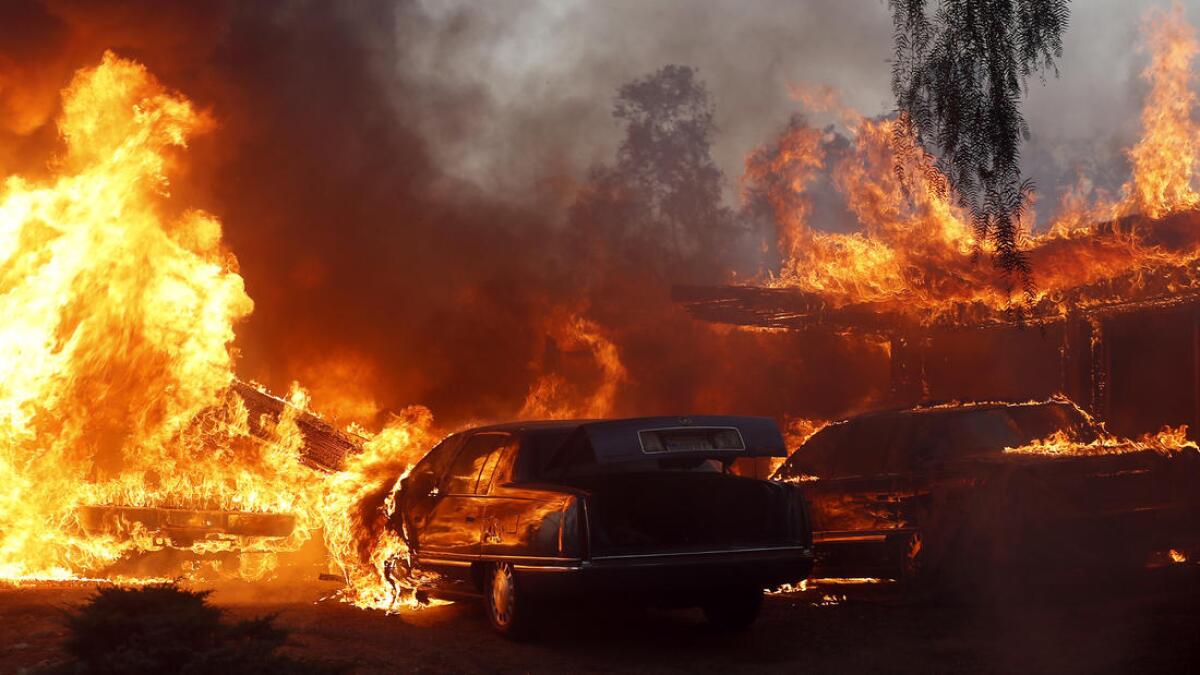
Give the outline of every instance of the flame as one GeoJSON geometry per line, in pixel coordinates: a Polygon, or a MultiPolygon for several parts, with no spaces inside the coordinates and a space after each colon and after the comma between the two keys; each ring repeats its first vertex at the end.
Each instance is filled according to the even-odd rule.
{"type": "Polygon", "coordinates": [[[434,431],[432,414],[426,407],[414,406],[404,410],[377,434],[364,444],[363,452],[351,458],[343,471],[329,477],[322,500],[325,542],[330,555],[346,581],[346,587],[340,594],[342,599],[356,606],[391,611],[420,604],[415,592],[419,580],[412,572],[407,544],[387,522],[394,515],[400,482],[438,439],[434,431]]]}
{"type": "Polygon", "coordinates": [[[917,148],[904,163],[906,181],[897,176],[893,138],[902,130],[898,120],[875,120],[844,114],[856,121],[851,129],[852,143],[845,157],[836,159],[829,168],[834,184],[861,225],[861,231],[846,233],[820,231],[810,225],[811,201],[805,189],[827,165],[822,141],[827,134],[803,125],[793,125],[773,147],[760,148],[747,161],[743,182],[744,199],[761,190],[773,210],[779,229],[779,247],[784,263],[778,275],[768,280],[770,286],[797,288],[819,296],[834,306],[912,298],[924,306],[933,306],[950,298],[962,301],[982,300],[1003,305],[1010,296],[994,288],[972,260],[975,243],[965,214],[951,203],[947,194],[937,186],[941,176],[928,165],[930,158],[917,148]]]}
{"type": "MultiPolygon", "coordinates": [[[[801,447],[814,435],[829,425],[829,421],[821,420],[812,420],[801,418],[785,418],[784,422],[783,435],[786,446],[789,450],[789,455],[801,447]]],[[[786,462],[788,458],[770,458],[770,471],[768,475],[772,475],[786,462]]],[[[788,479],[792,482],[811,482],[819,479],[815,476],[803,475],[794,479],[788,479]]]]}
{"type": "Polygon", "coordinates": [[[519,414],[522,419],[563,419],[598,418],[610,415],[614,409],[616,393],[620,385],[629,378],[616,345],[604,333],[598,324],[575,313],[561,315],[553,315],[548,322],[547,329],[557,349],[567,353],[581,351],[589,354],[600,376],[599,384],[589,393],[582,392],[571,386],[567,378],[552,364],[531,386],[519,414]]]}
{"type": "MultiPolygon", "coordinates": [[[[192,423],[203,411],[224,405],[222,394],[231,382],[233,326],[253,309],[232,255],[222,249],[220,221],[201,211],[181,208],[171,202],[168,175],[176,151],[212,122],[181,96],[167,92],[142,66],[106,53],[98,66],[80,71],[64,92],[58,127],[66,151],[56,160],[58,176],[37,184],[9,175],[0,198],[0,309],[0,366],[7,375],[0,384],[0,574],[7,577],[59,575],[104,564],[122,555],[130,543],[80,535],[75,520],[78,507],[117,499],[140,505],[192,498],[251,510],[292,505],[291,490],[272,490],[258,484],[263,474],[229,469],[222,452],[209,452],[192,423]]],[[[273,470],[279,459],[274,451],[264,451],[262,467],[273,470]]],[[[245,423],[232,411],[220,421],[227,429],[245,423]]]]}
{"type": "Polygon", "coordinates": [[[923,324],[962,322],[984,313],[1005,314],[1028,307],[1048,318],[1065,316],[1071,307],[1134,299],[1160,289],[1200,288],[1200,279],[1188,271],[1169,278],[1159,270],[1176,269],[1200,261],[1200,228],[1194,224],[1172,230],[1168,246],[1148,237],[1155,220],[1200,210],[1194,179],[1200,147],[1200,128],[1193,120],[1192,63],[1198,49],[1195,33],[1177,2],[1171,12],[1150,11],[1142,30],[1152,56],[1143,75],[1151,84],[1142,115],[1143,136],[1129,152],[1133,173],[1117,199],[1094,189],[1085,175],[1061,198],[1058,216],[1039,234],[1032,233],[1033,212],[1023,214],[1021,245],[1033,265],[1033,287],[1031,295],[979,261],[991,253],[988,242],[975,241],[969,215],[954,203],[935,160],[916,144],[903,118],[870,119],[845,106],[832,89],[791,86],[792,94],[809,112],[834,112],[849,139],[849,146],[832,151],[831,134],[795,120],[776,141],[756,150],[747,158],[742,183],[743,200],[762,198],[774,214],[782,263],[779,272],[762,280],[767,286],[793,288],[809,295],[812,310],[860,305],[865,312],[886,310],[906,315],[923,324]],[[826,174],[860,227],[852,232],[825,231],[811,223],[813,184],[826,174]]]}
{"type": "Polygon", "coordinates": [[[1164,426],[1159,432],[1144,434],[1135,440],[1125,439],[1111,434],[1103,430],[1103,424],[1097,424],[1101,432],[1094,440],[1085,442],[1078,440],[1070,430],[1059,430],[1047,437],[1016,448],[1004,448],[1005,454],[1063,456],[1085,456],[1119,454],[1149,450],[1166,454],[1170,454],[1186,449],[1200,449],[1197,443],[1187,439],[1187,425],[1176,427],[1164,426]]]}
{"type": "Polygon", "coordinates": [[[296,385],[278,419],[252,420],[243,399],[234,392],[234,326],[253,310],[234,257],[222,245],[221,223],[212,215],[175,203],[169,180],[189,139],[213,126],[212,119],[180,95],[166,90],[143,66],[107,52],[97,66],[80,70],[62,94],[62,112],[57,122],[64,149],[54,163],[55,177],[38,183],[9,175],[0,194],[0,363],[7,375],[0,383],[0,577],[16,580],[116,577],[108,567],[133,554],[161,550],[168,542],[139,522],[116,521],[115,529],[91,530],[80,518],[88,507],[171,508],[288,515],[294,524],[287,537],[217,536],[174,544],[198,554],[238,552],[239,566],[215,571],[259,579],[274,572],[280,554],[293,551],[321,530],[332,558],[347,580],[346,598],[358,605],[392,607],[411,601],[390,571],[405,554],[404,543],[381,528],[394,506],[390,490],[435,438],[428,410],[411,408],[370,439],[343,472],[330,477],[300,462],[305,440],[297,421],[307,413],[308,393],[296,385]]]}
{"type": "Polygon", "coordinates": [[[1127,195],[1121,211],[1138,212],[1151,218],[1158,218],[1174,212],[1193,209],[1200,205],[1200,195],[1194,190],[1193,179],[1200,152],[1200,127],[1192,119],[1192,109],[1197,97],[1191,87],[1193,59],[1200,50],[1194,28],[1186,21],[1181,3],[1175,2],[1170,12],[1152,8],[1143,25],[1143,32],[1153,48],[1150,63],[1142,74],[1152,85],[1141,118],[1145,136],[1128,153],[1134,169],[1132,179],[1124,188],[1127,195]]]}

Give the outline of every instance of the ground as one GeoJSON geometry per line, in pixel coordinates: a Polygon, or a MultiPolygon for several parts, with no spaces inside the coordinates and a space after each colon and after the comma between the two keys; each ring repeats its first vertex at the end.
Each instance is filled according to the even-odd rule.
{"type": "MultiPolygon", "coordinates": [[[[241,618],[272,613],[292,632],[291,653],[350,664],[356,672],[485,673],[798,671],[813,672],[1196,672],[1200,662],[1200,568],[1188,566],[1102,584],[1029,583],[965,600],[909,590],[893,584],[820,584],[808,591],[770,595],[759,622],[747,633],[726,636],[707,629],[697,611],[574,611],[551,622],[540,642],[515,644],[493,635],[478,605],[462,603],[392,614],[360,610],[328,599],[330,586],[233,585],[220,587],[212,598],[232,616],[241,618]]],[[[92,587],[74,583],[0,588],[0,673],[30,671],[59,661],[63,611],[86,599],[92,587]]]]}

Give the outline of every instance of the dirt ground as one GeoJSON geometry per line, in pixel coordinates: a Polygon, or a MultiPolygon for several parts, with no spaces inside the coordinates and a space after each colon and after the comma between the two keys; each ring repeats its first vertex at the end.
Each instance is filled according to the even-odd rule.
{"type": "MultiPolygon", "coordinates": [[[[359,610],[321,597],[331,592],[328,586],[235,585],[218,588],[213,600],[235,618],[277,613],[279,623],[292,630],[292,653],[350,664],[356,672],[476,673],[808,671],[812,672],[1196,672],[1200,664],[1200,568],[1188,566],[1106,584],[1027,583],[966,601],[907,590],[893,584],[818,584],[808,591],[769,596],[758,624],[745,634],[725,635],[708,630],[697,611],[657,611],[577,610],[555,617],[537,643],[513,644],[492,634],[477,604],[461,603],[393,614],[359,610]]],[[[0,586],[0,672],[31,672],[60,660],[61,616],[92,592],[87,584],[44,584],[19,588],[0,586]]]]}

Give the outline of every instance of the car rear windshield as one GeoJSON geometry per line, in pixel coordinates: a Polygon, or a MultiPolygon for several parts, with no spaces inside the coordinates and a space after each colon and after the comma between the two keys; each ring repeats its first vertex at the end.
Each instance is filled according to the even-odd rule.
{"type": "Polygon", "coordinates": [[[566,440],[577,428],[572,426],[542,429],[526,430],[521,435],[521,449],[515,471],[517,479],[523,481],[532,481],[542,479],[545,475],[545,467],[566,440]]]}
{"type": "MultiPolygon", "coordinates": [[[[553,437],[547,434],[535,441],[539,451],[532,452],[540,458],[536,478],[554,480],[578,476],[624,473],[639,473],[663,471],[690,471],[721,472],[727,467],[721,460],[697,458],[672,457],[664,452],[664,456],[626,461],[600,463],[597,459],[586,432],[581,428],[574,428],[561,436],[553,437]]],[[[638,455],[646,454],[639,447],[638,455]]]]}

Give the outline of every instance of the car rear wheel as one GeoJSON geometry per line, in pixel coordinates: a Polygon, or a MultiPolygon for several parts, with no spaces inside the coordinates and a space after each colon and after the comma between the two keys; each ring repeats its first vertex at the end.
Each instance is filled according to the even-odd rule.
{"type": "Polygon", "coordinates": [[[516,576],[511,565],[507,563],[495,563],[489,570],[488,587],[486,597],[489,620],[493,628],[501,635],[507,638],[517,640],[526,638],[530,635],[532,626],[532,607],[527,597],[522,593],[516,576]]]}
{"type": "Polygon", "coordinates": [[[719,591],[701,605],[708,623],[721,631],[737,631],[746,629],[756,620],[760,612],[763,600],[763,590],[755,588],[741,588],[719,591]]]}

